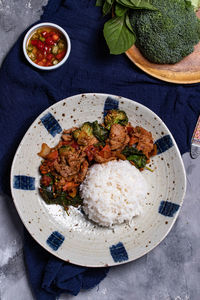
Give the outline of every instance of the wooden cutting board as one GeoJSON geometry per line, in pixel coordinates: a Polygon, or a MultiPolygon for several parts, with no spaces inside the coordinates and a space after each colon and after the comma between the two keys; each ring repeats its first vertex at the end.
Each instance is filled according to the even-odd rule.
{"type": "MultiPolygon", "coordinates": [[[[200,41],[194,48],[194,52],[189,55],[179,62],[175,64],[155,64],[150,62],[145,58],[143,56],[137,47],[134,44],[128,51],[127,49],[126,54],[131,61],[141,69],[148,74],[164,81],[180,84],[189,84],[196,83],[200,82],[200,41]]],[[[200,9],[197,14],[200,19],[200,9]]]]}

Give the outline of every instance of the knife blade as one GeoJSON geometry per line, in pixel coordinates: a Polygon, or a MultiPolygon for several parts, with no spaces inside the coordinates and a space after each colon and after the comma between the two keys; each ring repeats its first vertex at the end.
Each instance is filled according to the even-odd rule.
{"type": "Polygon", "coordinates": [[[200,115],[199,117],[197,123],[194,130],[191,142],[191,151],[190,153],[192,158],[195,159],[200,155],[200,115]]]}

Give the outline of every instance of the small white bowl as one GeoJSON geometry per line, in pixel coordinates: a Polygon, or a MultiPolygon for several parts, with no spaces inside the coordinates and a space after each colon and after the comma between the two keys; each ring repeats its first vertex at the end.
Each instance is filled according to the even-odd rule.
{"type": "Polygon", "coordinates": [[[23,41],[23,51],[27,61],[35,67],[42,70],[52,70],[57,68],[64,64],[68,58],[71,50],[71,44],[70,39],[66,31],[61,27],[53,23],[46,22],[44,23],[40,23],[32,27],[26,34],[23,41]],[[41,66],[33,62],[29,57],[27,53],[26,46],[27,48],[27,42],[29,38],[33,33],[35,31],[39,28],[41,28],[42,27],[51,27],[56,29],[61,32],[64,36],[66,40],[67,45],[67,49],[66,53],[64,57],[58,64],[51,66],[41,66]]]}

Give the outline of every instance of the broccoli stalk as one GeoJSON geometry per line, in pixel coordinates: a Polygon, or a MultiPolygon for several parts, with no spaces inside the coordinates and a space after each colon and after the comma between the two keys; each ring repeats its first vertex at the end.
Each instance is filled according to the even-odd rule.
{"type": "Polygon", "coordinates": [[[156,11],[145,10],[137,11],[132,11],[130,17],[132,26],[136,35],[136,45],[144,56],[151,62],[161,64],[174,64],[193,52],[194,46],[199,42],[200,36],[200,23],[194,12],[194,8],[190,1],[186,0],[151,0],[151,4],[155,6],[158,10],[156,11]]]}

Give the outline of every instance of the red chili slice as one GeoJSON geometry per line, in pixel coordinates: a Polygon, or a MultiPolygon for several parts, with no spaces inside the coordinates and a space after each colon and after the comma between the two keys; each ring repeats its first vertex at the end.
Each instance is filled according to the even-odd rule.
{"type": "Polygon", "coordinates": [[[41,179],[41,184],[47,187],[49,186],[52,181],[51,177],[47,176],[48,175],[43,175],[41,179]]]}
{"type": "Polygon", "coordinates": [[[54,45],[54,42],[51,37],[47,37],[45,42],[46,42],[47,45],[54,45]]]}
{"type": "Polygon", "coordinates": [[[40,60],[37,64],[41,66],[44,66],[44,63],[41,61],[40,60]]]}
{"type": "Polygon", "coordinates": [[[103,149],[99,152],[99,155],[104,158],[109,158],[111,155],[111,149],[109,145],[105,145],[103,149]]]}
{"type": "Polygon", "coordinates": [[[38,40],[36,47],[40,50],[43,50],[45,46],[45,45],[42,41],[38,40]]]}
{"type": "Polygon", "coordinates": [[[38,42],[38,40],[31,40],[31,44],[34,46],[37,46],[38,42]]]}
{"type": "Polygon", "coordinates": [[[128,134],[131,134],[133,132],[133,128],[131,127],[127,127],[128,134]]]}
{"type": "Polygon", "coordinates": [[[41,54],[43,53],[38,52],[40,53],[37,53],[37,60],[40,61],[45,57],[41,54]]]}
{"type": "Polygon", "coordinates": [[[59,61],[60,60],[65,56],[66,52],[66,50],[63,50],[63,51],[56,55],[56,57],[59,61]]]}
{"type": "Polygon", "coordinates": [[[77,142],[73,141],[71,144],[71,145],[75,150],[79,150],[79,146],[77,142]]]}
{"type": "Polygon", "coordinates": [[[48,160],[53,161],[57,159],[58,157],[58,151],[56,150],[51,152],[46,156],[47,161],[48,160]]]}
{"type": "Polygon", "coordinates": [[[55,31],[51,31],[49,34],[52,36],[57,33],[55,31]]]}
{"type": "Polygon", "coordinates": [[[44,31],[41,33],[43,37],[47,37],[47,33],[48,35],[47,31],[44,31]]]}
{"type": "Polygon", "coordinates": [[[45,65],[46,66],[52,66],[53,65],[52,62],[48,61],[45,65]]]}
{"type": "Polygon", "coordinates": [[[46,58],[47,58],[47,60],[51,61],[53,59],[54,55],[50,53],[49,53],[46,58]]]}
{"type": "Polygon", "coordinates": [[[92,145],[88,146],[85,150],[85,152],[87,156],[89,161],[92,161],[94,159],[94,155],[97,151],[97,149],[92,145]]]}

